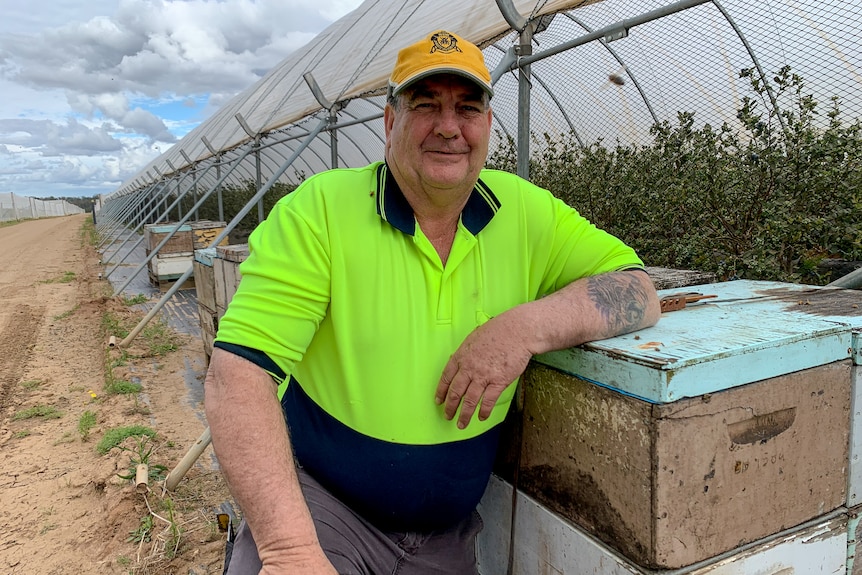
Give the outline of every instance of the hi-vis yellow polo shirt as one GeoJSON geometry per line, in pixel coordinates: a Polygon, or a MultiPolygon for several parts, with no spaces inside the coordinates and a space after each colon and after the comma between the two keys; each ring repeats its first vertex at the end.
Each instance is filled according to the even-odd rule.
{"type": "Polygon", "coordinates": [[[297,461],[324,486],[381,527],[403,530],[438,527],[460,520],[474,508],[483,493],[494,460],[498,433],[514,392],[514,384],[506,390],[486,422],[475,417],[464,431],[447,419],[433,397],[445,363],[470,332],[490,318],[520,304],[540,298],[581,277],[644,266],[632,249],[593,225],[547,191],[504,171],[483,170],[464,209],[446,266],[416,222],[412,210],[384,162],[357,169],[332,170],[310,177],[296,191],[282,199],[249,238],[250,257],[241,264],[242,281],[220,325],[215,345],[254,361],[282,384],[280,393],[297,461]]]}

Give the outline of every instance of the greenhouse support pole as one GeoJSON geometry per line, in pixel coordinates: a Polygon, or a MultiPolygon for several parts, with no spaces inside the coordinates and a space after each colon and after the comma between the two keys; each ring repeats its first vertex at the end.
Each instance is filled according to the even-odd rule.
{"type": "Polygon", "coordinates": [[[148,198],[147,206],[153,204],[148,213],[142,218],[140,222],[116,251],[107,257],[111,257],[115,256],[132,235],[137,234],[142,227],[149,221],[154,212],[158,210],[159,204],[162,202],[158,199],[161,191],[167,189],[168,180],[164,180],[157,183],[139,194],[148,198]],[[161,182],[161,186],[156,190],[156,186],[161,182]]]}
{"type": "MultiPolygon", "coordinates": [[[[328,121],[324,119],[312,130],[298,148],[280,167],[247,203],[212,241],[210,246],[216,246],[233,231],[236,226],[248,213],[256,202],[260,201],[265,194],[278,180],[287,169],[311,143],[325,127],[328,121]]],[[[194,268],[192,264],[186,271],[162,297],[138,324],[118,345],[125,348],[143,329],[147,324],[163,307],[193,273],[194,268]]],[[[235,162],[237,166],[242,158],[235,162]]]]}
{"type": "MultiPolygon", "coordinates": [[[[531,97],[531,76],[530,64],[519,65],[518,104],[518,141],[517,146],[518,152],[516,170],[517,175],[529,181],[530,147],[530,119],[531,97]]],[[[532,27],[528,25],[521,31],[519,44],[516,48],[516,53],[519,57],[532,55],[532,27]]]]}
{"type": "MultiPolygon", "coordinates": [[[[132,198],[127,195],[123,195],[114,200],[109,201],[103,214],[102,223],[97,230],[102,238],[96,249],[100,249],[113,240],[113,233],[118,225],[118,220],[132,198]]],[[[156,185],[154,181],[150,186],[156,185]]]]}
{"type": "MultiPolygon", "coordinates": [[[[218,221],[224,221],[224,208],[223,189],[220,184],[217,189],[218,217],[218,221]]],[[[221,182],[221,165],[222,159],[221,155],[216,157],[215,165],[216,167],[216,179],[221,182]]]]}
{"type": "MultiPolygon", "coordinates": [[[[97,227],[97,232],[104,236],[105,231],[115,224],[115,219],[122,208],[128,201],[127,196],[124,194],[116,197],[116,199],[109,199],[100,212],[101,218],[100,224],[97,227]]],[[[152,186],[156,184],[152,183],[146,186],[152,186]]],[[[139,187],[146,187],[144,186],[139,184],[139,187]]],[[[100,246],[103,244],[100,241],[100,246]]]]}
{"type": "MultiPolygon", "coordinates": [[[[255,151],[255,182],[256,190],[261,189],[262,177],[260,138],[258,134],[254,139],[255,151]]],[[[258,201],[258,223],[264,222],[264,213],[263,196],[261,196],[258,201]]]]}
{"type": "Polygon", "coordinates": [[[318,102],[329,113],[327,125],[327,129],[330,135],[330,168],[338,168],[338,138],[337,129],[338,119],[337,114],[343,106],[338,103],[333,103],[328,100],[314,78],[312,72],[303,73],[303,78],[318,102]]]}
{"type": "MultiPolygon", "coordinates": [[[[261,135],[253,131],[240,112],[236,112],[235,118],[247,135],[252,138],[254,142],[255,162],[255,189],[259,191],[262,181],[261,158],[261,135]]],[[[258,202],[258,224],[264,220],[264,209],[262,195],[258,202]]]]}
{"type": "MultiPolygon", "coordinates": [[[[197,174],[196,165],[190,158],[184,150],[180,150],[180,153],[187,162],[191,167],[193,199],[196,205],[198,197],[197,174]]],[[[199,211],[195,208],[194,220],[199,222],[199,211]]]]}
{"type": "MultiPolygon", "coordinates": [[[[114,266],[112,269],[107,272],[105,277],[109,277],[126,259],[130,255],[134,252],[137,248],[146,238],[145,234],[141,234],[137,241],[114,266]]],[[[160,221],[168,215],[175,204],[180,202],[184,194],[180,194],[177,198],[170,206],[166,207],[161,215],[156,220],[160,221]]],[[[147,217],[150,217],[154,212],[158,210],[162,203],[160,200],[147,217]]],[[[175,233],[179,226],[170,233],[170,237],[175,233]]],[[[137,271],[130,277],[134,278],[139,272],[137,271]]],[[[164,197],[167,198],[168,194],[167,189],[164,197]]],[[[165,188],[167,185],[168,181],[165,181],[165,188]]],[[[181,178],[178,182],[178,187],[180,184],[181,178]]],[[[134,232],[138,232],[137,228],[134,232]]],[[[128,236],[127,241],[130,236],[128,236]]]]}
{"type": "MultiPolygon", "coordinates": [[[[216,179],[221,180],[221,170],[222,154],[216,150],[205,136],[201,136],[201,141],[214,157],[214,161],[216,166],[216,179]]],[[[224,209],[222,188],[220,185],[217,190],[218,216],[218,221],[224,221],[224,209]]]]}
{"type": "MultiPolygon", "coordinates": [[[[129,234],[126,237],[117,249],[108,256],[107,251],[103,255],[103,261],[108,260],[116,256],[126,244],[130,238],[135,236],[144,225],[144,222],[149,220],[149,219],[158,209],[161,202],[157,201],[139,225],[129,234]]],[[[136,245],[132,247],[122,259],[115,266],[115,267],[106,273],[105,277],[109,277],[111,274],[140,243],[140,240],[136,245]]],[[[167,186],[167,181],[164,181],[157,194],[167,186]]],[[[142,234],[140,239],[142,242],[144,237],[142,234]]]]}
{"type": "Polygon", "coordinates": [[[636,17],[625,19],[582,36],[534,54],[522,57],[520,63],[521,65],[533,63],[599,39],[614,38],[633,27],[653,21],[703,4],[713,2],[713,0],[683,0],[648,12],[636,17]]]}
{"type": "MultiPolygon", "coordinates": [[[[222,181],[219,181],[193,206],[189,210],[186,215],[181,217],[174,228],[161,241],[127,279],[122,286],[115,290],[113,294],[115,296],[121,293],[142,270],[147,267],[152,259],[158,254],[161,249],[174,235],[179,229],[211,194],[222,181]]],[[[251,152],[251,148],[240,156],[235,162],[234,169],[241,164],[242,160],[251,152]]],[[[182,284],[178,281],[175,285],[176,289],[171,289],[167,293],[174,294],[182,284]]],[[[227,178],[234,168],[223,177],[227,178]]],[[[181,200],[182,196],[177,198],[177,204],[181,200]]],[[[225,236],[219,235],[219,242],[225,236]]],[[[217,241],[212,245],[218,245],[217,241]]]]}
{"type": "MultiPolygon", "coordinates": [[[[112,223],[107,230],[104,243],[99,246],[99,250],[107,244],[116,241],[115,235],[121,234],[121,229],[128,226],[127,222],[131,221],[133,212],[140,198],[140,194],[128,194],[124,203],[121,207],[112,223]]],[[[157,181],[152,185],[156,185],[157,181]]]]}
{"type": "Polygon", "coordinates": [[[329,114],[329,119],[328,124],[331,128],[330,133],[330,146],[331,150],[330,161],[331,168],[338,168],[338,130],[337,125],[338,121],[337,114],[333,109],[330,109],[329,114]]]}
{"type": "Polygon", "coordinates": [[[493,83],[508,69],[517,66],[519,72],[518,87],[517,146],[516,174],[525,179],[529,179],[530,140],[530,119],[531,89],[530,67],[529,62],[522,62],[523,58],[532,54],[532,39],[535,24],[526,19],[519,13],[511,0],[496,0],[498,9],[512,29],[519,31],[519,44],[513,47],[511,52],[506,55],[491,77],[493,83]],[[500,67],[505,63],[506,69],[500,67]]]}

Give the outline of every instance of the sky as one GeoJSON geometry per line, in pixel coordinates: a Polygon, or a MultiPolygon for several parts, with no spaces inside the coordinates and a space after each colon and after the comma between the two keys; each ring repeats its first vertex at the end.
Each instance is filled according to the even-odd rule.
{"type": "Polygon", "coordinates": [[[199,124],[235,94],[254,83],[292,51],[304,45],[327,26],[359,5],[362,0],[42,0],[36,5],[18,0],[0,0],[0,192],[35,197],[81,197],[111,192],[199,124]]]}

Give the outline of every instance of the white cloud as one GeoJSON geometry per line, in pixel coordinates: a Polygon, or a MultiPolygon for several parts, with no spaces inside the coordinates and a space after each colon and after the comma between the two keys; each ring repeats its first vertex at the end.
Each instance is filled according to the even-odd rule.
{"type": "Polygon", "coordinates": [[[22,181],[60,182],[67,178],[70,185],[105,191],[136,172],[239,91],[248,87],[295,49],[309,42],[318,31],[359,4],[359,0],[89,0],[42,0],[38,14],[24,3],[4,2],[0,34],[0,190],[11,188],[20,194],[22,181]],[[30,165],[29,171],[22,163],[25,159],[43,163],[30,165]]]}

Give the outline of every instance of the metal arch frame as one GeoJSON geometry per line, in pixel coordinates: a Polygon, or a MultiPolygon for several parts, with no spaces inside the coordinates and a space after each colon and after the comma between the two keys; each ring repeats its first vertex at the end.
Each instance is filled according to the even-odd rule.
{"type": "MultiPolygon", "coordinates": [[[[606,39],[600,40],[600,42],[624,70],[629,77],[639,93],[655,124],[660,122],[655,112],[640,83],[624,60],[617,53],[606,39]]],[[[595,31],[578,18],[567,11],[563,15],[583,28],[586,32],[590,33],[595,31]]]]}
{"type": "MultiPolygon", "coordinates": [[[[259,202],[263,196],[278,180],[284,172],[295,160],[309,143],[315,139],[325,126],[327,120],[324,120],[314,129],[309,132],[303,143],[295,153],[280,167],[235,216],[222,231],[212,240],[211,245],[218,245],[235,227],[251,209],[252,205],[259,202]]],[[[120,347],[126,347],[143,329],[146,325],[164,306],[167,302],[182,286],[193,273],[193,265],[189,265],[186,271],[162,297],[130,333],[119,343],[120,347]]],[[[201,201],[201,204],[213,190],[211,189],[201,201]]],[[[163,242],[167,242],[167,237],[163,242]]]]}
{"type": "Polygon", "coordinates": [[[777,116],[785,136],[789,133],[776,98],[771,86],[766,77],[758,59],[742,31],[737,25],[735,21],[722,5],[719,0],[710,0],[712,4],[716,7],[737,35],[745,48],[754,65],[767,92],[769,99],[777,113],[777,116]]]}
{"type": "MultiPolygon", "coordinates": [[[[715,0],[684,0],[592,32],[574,40],[537,53],[532,52],[533,34],[542,28],[543,18],[528,21],[515,12],[506,9],[514,6],[510,0],[497,0],[498,7],[512,27],[519,34],[518,44],[507,51],[492,75],[492,81],[497,81],[503,74],[518,69],[518,174],[529,179],[530,135],[529,131],[531,76],[530,64],[572,48],[607,36],[618,35],[631,27],[715,0]]],[[[239,145],[234,150],[245,149],[239,156],[230,160],[231,170],[221,178],[181,220],[177,227],[189,219],[191,213],[224,181],[232,174],[247,172],[243,161],[253,152],[257,153],[254,174],[258,182],[256,194],[234,218],[229,226],[213,244],[220,242],[250,210],[256,201],[259,205],[259,218],[262,207],[262,197],[292,164],[301,159],[303,151],[308,150],[326,165],[316,148],[311,146],[320,133],[327,130],[336,131],[345,127],[332,121],[332,106],[328,115],[312,130],[285,138],[276,137],[273,142],[266,142],[266,147],[271,147],[279,143],[286,144],[293,140],[303,138],[302,143],[270,178],[266,185],[260,186],[261,168],[260,152],[264,144],[263,138],[269,139],[281,130],[253,134],[238,114],[233,115],[252,139],[249,146],[239,145]]],[[[122,344],[127,344],[181,286],[192,273],[192,266],[174,285],[125,340],[122,344]]],[[[566,116],[563,108],[545,84],[538,79],[543,88],[549,93],[571,127],[571,119],[566,116]]],[[[331,160],[335,162],[338,158],[336,141],[330,140],[331,160]]],[[[379,114],[371,118],[357,119],[351,123],[363,123],[375,118],[379,118],[379,114]]],[[[138,271],[148,263],[161,247],[160,244],[138,271]]],[[[504,123],[498,122],[504,132],[509,135],[504,123]]],[[[267,157],[267,164],[273,156],[282,155],[277,153],[267,157]]],[[[313,113],[302,120],[307,121],[314,117],[313,113]]],[[[292,129],[300,128],[299,122],[293,124],[292,129]]]]}
{"type": "MultiPolygon", "coordinates": [[[[533,73],[532,78],[543,88],[550,99],[554,102],[563,118],[566,122],[570,130],[582,148],[585,147],[581,138],[575,126],[565,108],[553,92],[539,74],[533,73]]],[[[492,47],[502,51],[496,44],[492,47]]]]}

